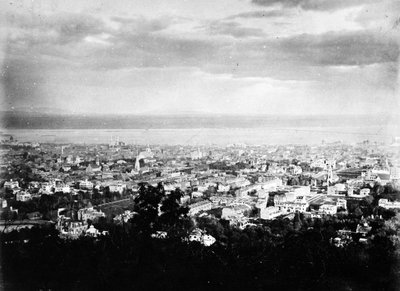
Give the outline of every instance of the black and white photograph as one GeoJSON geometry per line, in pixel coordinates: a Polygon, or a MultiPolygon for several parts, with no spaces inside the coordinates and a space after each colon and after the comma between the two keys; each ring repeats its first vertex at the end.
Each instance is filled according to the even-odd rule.
{"type": "Polygon", "coordinates": [[[97,290],[236,290],[361,291],[400,290],[400,0],[23,0],[5,0],[0,2],[0,290],[97,290]]]}

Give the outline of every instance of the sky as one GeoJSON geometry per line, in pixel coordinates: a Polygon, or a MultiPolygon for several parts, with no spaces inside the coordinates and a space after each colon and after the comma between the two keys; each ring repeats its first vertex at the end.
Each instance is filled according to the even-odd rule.
{"type": "Polygon", "coordinates": [[[286,114],[290,115],[351,114],[399,114],[400,1],[394,0],[199,0],[59,1],[18,1],[8,0],[0,3],[0,109],[7,110],[27,109],[50,110],[56,113],[171,114],[190,112],[221,114],[286,114]]]}

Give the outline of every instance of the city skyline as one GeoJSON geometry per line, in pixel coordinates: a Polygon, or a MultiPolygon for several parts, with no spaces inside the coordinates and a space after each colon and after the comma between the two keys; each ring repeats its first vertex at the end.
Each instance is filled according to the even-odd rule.
{"type": "Polygon", "coordinates": [[[66,112],[112,114],[124,114],[194,112],[214,114],[376,114],[397,115],[399,107],[398,90],[399,21],[396,13],[400,7],[397,1],[360,1],[270,0],[201,2],[177,1],[154,1],[150,4],[145,1],[94,2],[64,1],[53,3],[49,1],[2,2],[0,42],[2,64],[0,106],[4,111],[19,108],[60,108],[66,112]]]}

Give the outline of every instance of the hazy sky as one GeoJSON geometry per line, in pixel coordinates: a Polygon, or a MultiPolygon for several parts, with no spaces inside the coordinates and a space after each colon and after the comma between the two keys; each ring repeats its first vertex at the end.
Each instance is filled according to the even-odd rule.
{"type": "Polygon", "coordinates": [[[372,113],[399,113],[398,86],[400,19],[400,0],[218,0],[66,1],[8,1],[0,3],[0,45],[1,74],[0,107],[4,109],[34,107],[53,107],[68,112],[125,113],[168,113],[193,111],[216,113],[269,114],[372,113]]]}

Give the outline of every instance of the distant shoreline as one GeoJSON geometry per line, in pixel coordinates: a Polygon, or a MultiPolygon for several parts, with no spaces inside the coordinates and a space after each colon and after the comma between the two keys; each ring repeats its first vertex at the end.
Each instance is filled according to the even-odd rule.
{"type": "Polygon", "coordinates": [[[367,140],[372,142],[385,143],[390,144],[395,136],[386,131],[381,131],[379,126],[373,127],[337,127],[323,128],[319,127],[276,128],[271,127],[265,128],[200,128],[160,129],[152,128],[147,130],[145,129],[3,129],[1,133],[11,135],[17,140],[24,142],[57,143],[108,144],[112,138],[117,138],[122,142],[129,144],[174,145],[205,145],[210,144],[223,145],[243,143],[244,144],[253,145],[316,144],[321,144],[322,141],[331,142],[341,141],[345,143],[355,143],[367,140]]]}
{"type": "Polygon", "coordinates": [[[1,130],[33,129],[50,130],[86,130],[102,130],[165,129],[197,129],[202,128],[225,129],[238,128],[242,129],[261,128],[277,128],[330,127],[358,127],[362,128],[370,126],[379,126],[383,128],[390,126],[399,126],[395,119],[397,116],[375,115],[316,115],[312,116],[278,115],[206,115],[199,114],[189,115],[84,115],[58,114],[52,114],[25,112],[16,112],[8,111],[6,112],[0,112],[0,126],[1,130]]]}

